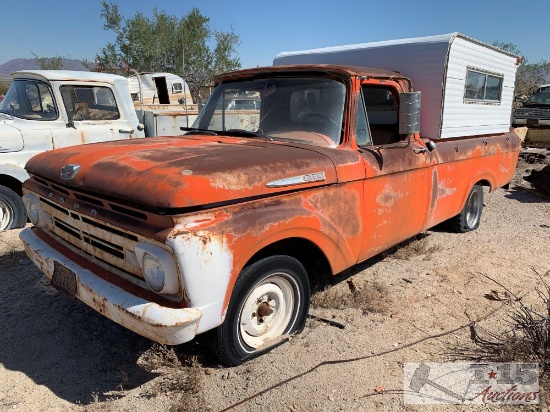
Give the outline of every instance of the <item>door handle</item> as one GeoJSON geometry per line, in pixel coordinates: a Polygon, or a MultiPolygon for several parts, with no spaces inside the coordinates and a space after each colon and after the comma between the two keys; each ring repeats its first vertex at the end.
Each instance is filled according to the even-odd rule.
{"type": "Polygon", "coordinates": [[[134,129],[119,129],[119,133],[129,134],[133,134],[134,133],[134,129]]]}
{"type": "Polygon", "coordinates": [[[425,147],[420,147],[418,148],[413,148],[414,153],[423,153],[428,152],[428,149],[425,147]]]}

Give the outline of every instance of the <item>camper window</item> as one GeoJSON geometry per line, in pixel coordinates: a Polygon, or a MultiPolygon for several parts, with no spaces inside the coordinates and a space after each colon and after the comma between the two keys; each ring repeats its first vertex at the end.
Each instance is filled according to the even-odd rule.
{"type": "Polygon", "coordinates": [[[464,101],[474,103],[481,102],[496,103],[500,103],[503,78],[501,75],[491,74],[479,70],[475,70],[468,68],[467,72],[464,96],[464,101]]]}
{"type": "Polygon", "coordinates": [[[172,94],[181,93],[183,89],[182,88],[182,83],[173,83],[172,86],[172,94]]]}

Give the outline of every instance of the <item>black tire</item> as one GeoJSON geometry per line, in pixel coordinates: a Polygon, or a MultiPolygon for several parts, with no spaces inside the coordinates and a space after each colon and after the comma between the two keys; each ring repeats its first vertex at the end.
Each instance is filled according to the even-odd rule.
{"type": "Polygon", "coordinates": [[[459,214],[453,218],[449,220],[449,225],[452,230],[459,233],[463,233],[472,231],[478,228],[481,220],[483,205],[483,188],[479,185],[474,185],[467,198],[465,206],[459,214]]]}
{"type": "Polygon", "coordinates": [[[0,231],[23,227],[26,222],[26,209],[20,196],[10,188],[0,185],[0,231]]]}
{"type": "Polygon", "coordinates": [[[271,256],[263,259],[244,269],[235,284],[224,323],[211,332],[212,338],[209,343],[220,360],[228,366],[237,366],[247,359],[258,356],[274,348],[284,341],[283,336],[297,333],[303,330],[309,309],[310,295],[310,283],[305,269],[298,260],[287,256],[271,256]]]}

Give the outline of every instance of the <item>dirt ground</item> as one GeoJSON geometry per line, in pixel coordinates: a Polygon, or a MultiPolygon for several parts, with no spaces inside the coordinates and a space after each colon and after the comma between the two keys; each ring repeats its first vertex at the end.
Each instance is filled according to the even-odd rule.
{"type": "MultiPolygon", "coordinates": [[[[77,301],[72,301],[52,288],[26,256],[15,231],[0,233],[0,411],[221,411],[313,411],[428,410],[425,406],[404,405],[403,396],[403,362],[439,362],[466,358],[465,352],[477,350],[470,340],[469,322],[485,316],[478,328],[499,335],[509,328],[510,306],[487,298],[493,289],[502,294],[505,287],[528,302],[538,302],[535,287],[540,281],[536,272],[550,282],[550,200],[533,192],[522,178],[526,168],[534,167],[522,162],[510,190],[500,189],[489,195],[486,190],[481,226],[478,230],[465,234],[454,234],[437,227],[332,279],[329,285],[319,285],[310,314],[344,324],[344,330],[310,317],[304,331],[269,353],[235,368],[222,368],[199,340],[174,348],[156,344],[122,328],[77,301]]],[[[438,405],[429,410],[479,410],[480,406],[438,405]]],[[[548,401],[544,392],[542,410],[548,410],[548,401]]]]}

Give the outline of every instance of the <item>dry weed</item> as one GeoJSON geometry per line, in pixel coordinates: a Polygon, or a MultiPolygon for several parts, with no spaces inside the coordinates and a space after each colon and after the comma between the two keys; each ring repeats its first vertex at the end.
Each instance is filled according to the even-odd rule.
{"type": "Polygon", "coordinates": [[[440,244],[431,244],[428,234],[420,234],[403,242],[393,247],[384,253],[382,256],[400,260],[410,260],[414,257],[424,255],[423,260],[430,260],[433,254],[443,249],[440,244]]]}
{"type": "Polygon", "coordinates": [[[316,293],[311,297],[311,305],[315,308],[337,309],[356,308],[360,309],[365,313],[369,312],[376,313],[383,313],[389,309],[391,302],[391,298],[386,286],[376,282],[372,284],[366,283],[360,286],[356,285],[353,280],[347,280],[348,288],[342,288],[340,284],[316,293]]]}
{"type": "Polygon", "coordinates": [[[195,356],[190,361],[191,365],[186,368],[187,375],[184,377],[182,373],[177,375],[175,382],[178,385],[172,388],[173,391],[179,391],[181,394],[177,400],[172,403],[169,409],[169,412],[187,412],[204,411],[207,409],[207,405],[203,388],[203,374],[202,370],[195,356]]]}
{"type": "MultiPolygon", "coordinates": [[[[511,297],[509,303],[511,310],[508,330],[503,333],[495,333],[486,330],[477,325],[471,325],[471,337],[475,345],[474,347],[469,346],[457,348],[452,357],[479,361],[488,360],[496,362],[538,362],[542,372],[550,373],[550,285],[536,272],[543,287],[535,287],[539,298],[534,306],[527,306],[522,299],[510,293],[511,297]]],[[[550,270],[544,275],[549,276],[550,270]]]]}
{"type": "Polygon", "coordinates": [[[173,348],[170,348],[165,345],[158,344],[154,344],[151,348],[144,352],[142,354],[138,360],[138,362],[147,372],[156,372],[168,369],[178,369],[181,364],[173,348]]]}

